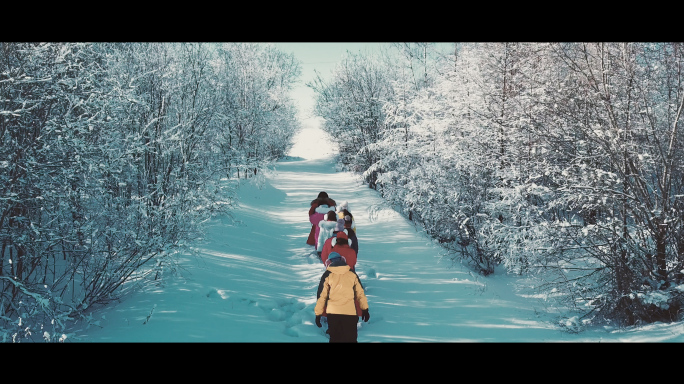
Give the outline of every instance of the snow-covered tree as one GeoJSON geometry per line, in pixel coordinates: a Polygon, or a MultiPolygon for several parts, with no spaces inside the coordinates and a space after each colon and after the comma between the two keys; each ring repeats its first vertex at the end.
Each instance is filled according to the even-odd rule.
{"type": "MultiPolygon", "coordinates": [[[[377,188],[384,198],[400,209],[457,257],[468,262],[485,275],[493,272],[498,264],[510,271],[529,277],[535,290],[545,292],[587,316],[630,324],[641,321],[670,320],[677,316],[682,300],[678,288],[682,283],[682,206],[681,57],[682,45],[673,43],[477,43],[456,45],[455,53],[422,82],[415,75],[422,66],[415,46],[397,44],[408,65],[385,65],[385,73],[392,87],[383,100],[383,123],[377,140],[365,146],[376,162],[359,168],[367,175],[377,174],[377,188]]],[[[340,100],[331,94],[318,93],[326,100],[340,100]]]]}
{"type": "Polygon", "coordinates": [[[2,203],[0,221],[0,334],[5,339],[22,340],[41,328],[58,338],[74,320],[87,319],[92,308],[109,303],[143,284],[159,282],[175,270],[175,254],[191,251],[189,245],[203,237],[202,223],[216,212],[230,208],[235,183],[225,181],[227,159],[243,159],[233,165],[253,174],[285,153],[297,128],[292,103],[285,95],[298,73],[299,63],[271,48],[261,50],[268,54],[250,57],[253,77],[270,85],[247,88],[241,95],[246,99],[262,100],[226,114],[224,90],[239,87],[229,70],[236,66],[222,57],[216,44],[193,43],[1,43],[0,48],[0,198],[2,203]],[[243,146],[226,150],[222,139],[241,113],[254,130],[268,139],[246,141],[243,146]]]}
{"type": "Polygon", "coordinates": [[[301,73],[301,67],[292,54],[286,54],[277,50],[274,46],[254,43],[228,43],[217,46],[220,83],[217,85],[222,99],[219,111],[219,116],[224,126],[219,143],[226,160],[226,175],[236,174],[239,178],[241,170],[243,177],[263,166],[262,162],[281,157],[290,149],[292,135],[298,129],[293,102],[287,93],[301,73]]]}
{"type": "Polygon", "coordinates": [[[581,219],[564,218],[554,225],[562,229],[555,232],[556,246],[545,256],[546,270],[553,268],[560,277],[555,280],[571,282],[562,289],[572,293],[576,301],[596,310],[598,318],[617,319],[627,324],[643,321],[670,320],[677,314],[682,298],[676,287],[682,282],[681,248],[677,236],[681,231],[681,211],[678,207],[681,184],[681,166],[674,161],[682,152],[679,116],[682,100],[680,75],[682,61],[680,44],[608,43],[551,44],[549,55],[556,63],[562,81],[546,89],[549,103],[540,115],[548,124],[543,139],[550,150],[565,159],[561,176],[555,178],[557,198],[549,203],[551,208],[561,208],[581,219]],[[568,268],[568,265],[582,265],[582,268],[568,268]]]}
{"type": "MultiPolygon", "coordinates": [[[[341,163],[347,168],[362,172],[378,160],[370,147],[379,140],[384,120],[382,105],[391,90],[385,70],[381,62],[375,57],[347,52],[332,74],[332,78],[328,84],[320,76],[307,85],[313,89],[316,95],[315,112],[325,119],[323,128],[333,139],[333,145],[339,150],[341,163]]],[[[370,173],[366,179],[371,189],[375,187],[376,174],[370,173]]]]}

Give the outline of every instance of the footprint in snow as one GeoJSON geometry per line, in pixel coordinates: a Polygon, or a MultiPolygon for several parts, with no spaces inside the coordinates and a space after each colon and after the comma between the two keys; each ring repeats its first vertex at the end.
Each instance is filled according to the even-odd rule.
{"type": "Polygon", "coordinates": [[[285,321],[287,326],[291,326],[295,324],[300,324],[302,321],[301,311],[306,307],[306,304],[293,298],[288,299],[272,300],[266,300],[259,303],[259,305],[263,310],[267,312],[267,317],[273,321],[285,321]]]}
{"type": "Polygon", "coordinates": [[[216,298],[227,299],[229,296],[225,290],[220,290],[213,288],[206,295],[206,297],[211,298],[216,298]]]}

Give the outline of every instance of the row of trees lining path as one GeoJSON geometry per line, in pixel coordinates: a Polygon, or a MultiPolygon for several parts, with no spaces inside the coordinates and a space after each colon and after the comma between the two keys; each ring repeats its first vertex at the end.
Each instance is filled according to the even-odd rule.
{"type": "Polygon", "coordinates": [[[684,277],[684,134],[681,120],[684,103],[684,43],[527,43],[504,42],[448,45],[427,43],[392,43],[384,52],[348,53],[327,81],[320,76],[308,84],[316,93],[315,113],[325,118],[324,128],[339,144],[341,162],[346,169],[363,173],[367,184],[437,240],[451,253],[454,261],[465,262],[484,275],[500,272],[518,274],[533,292],[579,313],[583,325],[610,323],[629,325],[681,319],[684,277]]]}
{"type": "MultiPolygon", "coordinates": [[[[584,325],[608,322],[624,325],[680,320],[684,279],[684,153],[680,117],[684,105],[682,43],[503,43],[452,44],[396,43],[379,52],[346,54],[327,81],[320,76],[308,84],[316,94],[315,113],[325,119],[324,128],[337,142],[342,167],[358,173],[390,203],[439,241],[457,262],[464,262],[483,275],[514,272],[535,293],[579,313],[584,325]]],[[[38,331],[55,341],[72,321],[87,320],[91,308],[106,304],[147,283],[159,283],[175,269],[174,256],[202,237],[203,223],[215,212],[230,211],[236,179],[250,176],[287,153],[299,125],[288,93],[300,74],[299,61],[268,44],[160,43],[4,43],[0,43],[0,329],[3,340],[18,340],[38,331]]]]}
{"type": "Polygon", "coordinates": [[[176,268],[174,254],[190,251],[189,244],[202,237],[204,223],[213,213],[230,211],[237,179],[251,176],[289,151],[291,138],[299,127],[289,92],[302,73],[299,61],[267,44],[144,43],[1,43],[0,50],[0,333],[2,341],[19,341],[32,335],[56,342],[74,321],[87,320],[92,308],[107,304],[148,283],[158,284],[176,268]]]}

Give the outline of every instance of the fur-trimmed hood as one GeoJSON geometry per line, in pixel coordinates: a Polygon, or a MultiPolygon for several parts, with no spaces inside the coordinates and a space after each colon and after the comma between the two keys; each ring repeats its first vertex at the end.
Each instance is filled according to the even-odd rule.
{"type": "MultiPolygon", "coordinates": [[[[337,237],[333,237],[331,241],[331,247],[334,247],[337,243],[337,237]]],[[[353,248],[352,245],[353,242],[351,238],[347,238],[347,241],[350,248],[353,248]]]]}
{"type": "Polygon", "coordinates": [[[318,225],[319,229],[319,233],[316,242],[316,250],[321,251],[327,239],[333,236],[333,233],[337,225],[337,221],[333,221],[321,220],[318,225]]]}
{"type": "Polygon", "coordinates": [[[315,212],[317,213],[324,214],[324,216],[327,212],[331,211],[335,212],[336,207],[334,206],[329,206],[325,204],[324,204],[317,207],[316,206],[315,212]]]}
{"type": "Polygon", "coordinates": [[[321,220],[319,223],[319,227],[323,230],[331,231],[334,230],[337,224],[337,221],[333,221],[321,220]]]}

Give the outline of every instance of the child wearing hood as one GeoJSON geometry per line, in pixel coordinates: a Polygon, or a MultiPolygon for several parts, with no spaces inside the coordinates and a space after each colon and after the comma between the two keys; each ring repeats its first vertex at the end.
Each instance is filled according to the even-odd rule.
{"type": "Polygon", "coordinates": [[[320,258],[325,243],[329,238],[333,237],[334,231],[336,227],[337,223],[336,219],[336,215],[334,211],[328,211],[325,216],[325,220],[320,221],[318,225],[319,229],[317,237],[316,250],[320,258]]]}
{"type": "Polygon", "coordinates": [[[358,275],[350,269],[343,257],[338,252],[331,252],[326,263],[326,269],[321,278],[317,292],[317,299],[314,311],[316,316],[315,321],[317,327],[322,328],[321,318],[325,311],[327,315],[328,332],[330,336],[329,343],[344,342],[356,343],[358,335],[357,328],[359,317],[356,312],[357,302],[362,312],[361,319],[367,323],[370,317],[368,301],[358,275]]]}
{"type": "MultiPolygon", "coordinates": [[[[357,254],[353,247],[353,243],[350,236],[348,237],[347,233],[353,234],[353,230],[345,230],[338,232],[325,242],[321,256],[321,260],[326,267],[331,262],[330,257],[333,253],[339,254],[345,261],[352,272],[355,272],[355,266],[357,263],[357,254]]],[[[362,316],[362,310],[358,301],[356,300],[357,316],[362,316]]]]}
{"type": "Polygon", "coordinates": [[[354,271],[357,260],[357,253],[356,238],[353,234],[353,230],[345,229],[345,230],[337,232],[330,238],[326,240],[323,246],[321,256],[321,261],[325,264],[331,252],[335,251],[343,256],[351,270],[354,271]]]}

